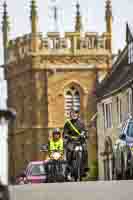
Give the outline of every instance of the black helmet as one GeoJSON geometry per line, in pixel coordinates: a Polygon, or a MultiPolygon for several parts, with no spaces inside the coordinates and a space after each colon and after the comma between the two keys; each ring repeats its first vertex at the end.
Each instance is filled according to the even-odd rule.
{"type": "Polygon", "coordinates": [[[79,108],[72,108],[70,112],[70,113],[73,112],[78,114],[80,112],[79,108]]]}
{"type": "Polygon", "coordinates": [[[60,136],[61,133],[59,128],[54,128],[53,131],[53,136],[55,134],[59,134],[60,136]]]}

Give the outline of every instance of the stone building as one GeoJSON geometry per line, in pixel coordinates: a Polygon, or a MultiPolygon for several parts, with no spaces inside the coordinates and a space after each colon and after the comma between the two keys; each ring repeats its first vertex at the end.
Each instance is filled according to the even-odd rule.
{"type": "MultiPolygon", "coordinates": [[[[38,19],[36,1],[32,0],[31,5],[30,21],[31,23],[31,33],[12,40],[8,37],[8,20],[6,6],[4,3],[3,28],[4,54],[6,66],[5,69],[6,78],[8,83],[8,106],[14,107],[17,113],[17,117],[15,126],[10,127],[9,136],[9,168],[10,176],[16,176],[19,172],[25,166],[28,161],[33,160],[40,159],[39,145],[47,142],[49,134],[54,127],[58,127],[62,129],[66,118],[68,117],[70,109],[73,107],[79,107],[81,116],[88,127],[89,121],[96,112],[95,91],[97,79],[102,80],[110,70],[112,59],[112,9],[110,0],[106,0],[105,17],[106,30],[103,34],[99,34],[96,32],[87,32],[83,35],[81,30],[82,24],[82,17],[80,13],[80,7],[78,3],[76,7],[75,28],[73,32],[65,32],[63,37],[61,37],[59,32],[48,32],[46,37],[43,37],[38,28],[38,19]]],[[[92,134],[88,142],[89,160],[90,162],[97,159],[97,149],[96,132],[95,135],[92,134]]]]}
{"type": "Polygon", "coordinates": [[[129,116],[129,115],[133,114],[133,36],[130,30],[128,24],[126,33],[127,39],[127,43],[125,47],[118,57],[116,61],[113,66],[109,76],[104,79],[101,84],[97,89],[98,104],[97,105],[98,114],[97,123],[98,146],[99,175],[99,179],[105,179],[107,180],[112,179],[112,154],[113,146],[118,138],[120,134],[121,129],[124,122],[129,116]]]}

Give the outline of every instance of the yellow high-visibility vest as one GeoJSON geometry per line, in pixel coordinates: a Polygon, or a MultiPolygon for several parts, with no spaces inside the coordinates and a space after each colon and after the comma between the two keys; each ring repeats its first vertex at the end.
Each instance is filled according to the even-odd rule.
{"type": "Polygon", "coordinates": [[[63,151],[64,147],[63,149],[63,141],[61,137],[59,140],[55,141],[52,139],[50,139],[49,146],[49,150],[52,151],[63,151]]]}
{"type": "MultiPolygon", "coordinates": [[[[79,135],[81,134],[76,127],[72,124],[70,120],[68,119],[67,121],[70,125],[73,130],[79,135]]],[[[74,137],[74,136],[73,135],[73,137],[74,137]]]]}

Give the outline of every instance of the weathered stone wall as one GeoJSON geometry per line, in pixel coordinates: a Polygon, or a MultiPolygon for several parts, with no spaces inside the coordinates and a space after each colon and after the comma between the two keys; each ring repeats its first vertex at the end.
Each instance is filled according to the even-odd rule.
{"type": "MultiPolygon", "coordinates": [[[[122,91],[99,102],[97,107],[98,109],[97,127],[98,143],[98,152],[99,170],[99,179],[102,180],[104,179],[104,171],[103,160],[101,154],[102,153],[104,152],[105,146],[105,139],[109,136],[112,142],[112,145],[114,145],[120,134],[120,132],[122,124],[127,117],[128,117],[129,111],[128,106],[129,108],[129,103],[128,98],[129,90],[131,91],[130,87],[126,89],[123,89],[122,91]],[[109,101],[113,102],[112,103],[112,127],[110,128],[105,128],[104,124],[105,120],[103,110],[103,105],[109,101]],[[117,98],[120,98],[122,101],[121,111],[122,115],[122,120],[120,124],[119,120],[119,115],[117,102],[117,98]]],[[[131,111],[132,113],[132,110],[131,111]]]]}
{"type": "Polygon", "coordinates": [[[57,72],[48,79],[48,101],[49,121],[49,127],[55,127],[57,126],[62,127],[64,123],[65,116],[64,109],[64,98],[65,90],[72,86],[74,86],[79,90],[81,98],[81,115],[83,116],[84,114],[87,110],[88,98],[89,94],[91,94],[93,87],[93,78],[94,80],[93,73],[95,72],[86,70],[83,71],[79,70],[72,71],[68,69],[67,71],[63,72],[57,72]]]}
{"type": "MultiPolygon", "coordinates": [[[[48,136],[52,129],[56,127],[63,128],[65,120],[64,109],[64,93],[67,87],[75,86],[78,90],[80,94],[81,114],[81,118],[84,120],[87,127],[90,120],[96,111],[95,90],[97,75],[97,70],[105,72],[109,66],[107,60],[111,58],[109,53],[105,50],[100,49],[95,56],[96,50],[94,51],[89,50],[89,56],[85,51],[83,56],[79,51],[77,56],[72,54],[68,56],[52,54],[53,55],[44,55],[38,52],[29,55],[17,60],[16,62],[8,64],[6,70],[6,78],[8,82],[8,106],[16,109],[17,115],[13,130],[10,126],[9,141],[9,165],[10,175],[15,176],[18,174],[21,168],[25,167],[27,162],[33,159],[38,159],[43,158],[39,151],[38,146],[43,143],[47,143],[48,139],[48,136]],[[30,151],[26,150],[30,147],[30,151]]],[[[95,131],[89,130],[90,139],[88,139],[88,143],[89,159],[93,161],[97,159],[97,137],[95,131]]]]}

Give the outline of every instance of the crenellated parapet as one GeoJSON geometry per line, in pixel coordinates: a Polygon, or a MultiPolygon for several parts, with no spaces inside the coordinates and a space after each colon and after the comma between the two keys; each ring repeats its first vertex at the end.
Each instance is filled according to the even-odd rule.
{"type": "Polygon", "coordinates": [[[9,40],[7,32],[7,14],[6,5],[4,6],[3,25],[3,29],[4,47],[4,51],[5,63],[9,64],[10,63],[17,62],[29,55],[33,54],[36,55],[46,55],[50,56],[55,55],[78,55],[95,55],[99,54],[104,55],[112,55],[112,11],[111,0],[106,0],[106,32],[99,34],[96,32],[90,32],[82,33],[82,17],[80,11],[80,6],[77,2],[76,6],[75,30],[72,32],[65,32],[63,37],[59,32],[49,32],[44,36],[39,32],[38,25],[38,18],[36,0],[31,0],[30,13],[31,33],[23,36],[22,37],[18,37],[14,40],[9,40]]]}
{"type": "MultiPolygon", "coordinates": [[[[106,50],[106,41],[108,37],[108,36],[105,32],[101,35],[95,32],[88,32],[84,33],[84,36],[82,33],[72,32],[66,32],[62,38],[59,33],[54,32],[50,32],[44,37],[40,34],[42,33],[38,33],[38,35],[36,35],[37,39],[37,44],[38,50],[33,54],[60,55],[72,54],[76,55],[83,54],[88,55],[95,51],[98,53],[101,51],[101,52],[108,53],[108,50],[106,50]]],[[[32,34],[27,34],[22,37],[18,37],[14,40],[10,40],[8,46],[8,63],[14,62],[18,60],[18,59],[22,59],[26,56],[32,53],[31,43],[32,39],[32,34]]]]}
{"type": "Polygon", "coordinates": [[[106,36],[105,34],[99,35],[96,33],[87,32],[83,35],[82,33],[72,32],[66,32],[64,37],[60,37],[60,35],[56,33],[48,33],[48,37],[45,37],[43,40],[42,50],[43,49],[53,49],[58,51],[58,49],[67,49],[72,51],[73,52],[74,50],[89,49],[105,49],[106,47],[105,42],[106,44],[106,36]]]}
{"type": "MultiPolygon", "coordinates": [[[[7,62],[8,63],[10,63],[18,61],[16,60],[24,59],[29,53],[30,52],[33,50],[31,48],[32,34],[26,34],[21,37],[18,37],[14,39],[9,41],[8,44],[7,55],[8,53],[7,62]]],[[[41,43],[42,43],[42,37],[40,33],[39,32],[37,36],[38,40],[38,44],[41,43]]]]}

